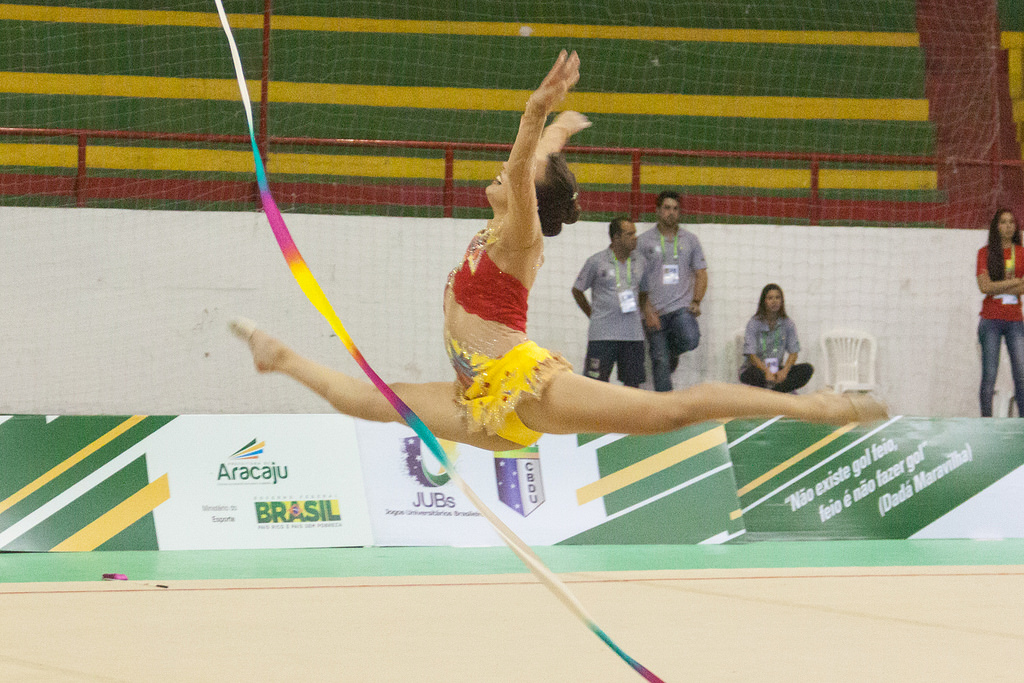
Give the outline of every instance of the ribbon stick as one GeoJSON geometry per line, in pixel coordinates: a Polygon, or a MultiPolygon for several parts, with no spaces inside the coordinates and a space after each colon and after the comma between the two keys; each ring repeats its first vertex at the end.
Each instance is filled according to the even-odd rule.
{"type": "Polygon", "coordinates": [[[564,583],[546,566],[525,542],[521,539],[491,511],[461,477],[434,435],[422,421],[373,370],[356,346],[302,257],[271,194],[262,158],[256,143],[251,104],[236,44],[221,0],[214,0],[230,49],[242,101],[244,106],[255,165],[255,171],[262,205],[280,249],[295,279],[305,295],[326,320],[368,378],[393,406],[401,417],[423,441],[443,467],[449,472],[451,479],[493,527],[500,537],[545,586],[597,636],[646,680],[655,683],[664,683],[661,679],[626,654],[594,621],[564,583]]]}

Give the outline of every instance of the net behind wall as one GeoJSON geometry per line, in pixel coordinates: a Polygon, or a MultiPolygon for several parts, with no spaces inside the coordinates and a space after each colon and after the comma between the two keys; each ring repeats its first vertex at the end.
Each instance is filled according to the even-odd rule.
{"type": "MultiPolygon", "coordinates": [[[[583,59],[583,78],[568,104],[590,115],[595,125],[572,142],[592,149],[569,157],[584,188],[586,233],[551,241],[542,280],[531,297],[531,334],[581,366],[586,326],[568,291],[585,258],[608,242],[604,226],[612,216],[638,212],[644,231],[658,190],[681,189],[685,221],[697,224],[714,265],[703,347],[683,364],[687,382],[720,377],[723,342],[745,321],[776,260],[804,274],[785,288],[790,301],[887,311],[872,326],[897,317],[889,291],[872,290],[875,265],[894,257],[873,246],[825,240],[820,253],[769,241],[742,247],[718,240],[733,224],[973,227],[1000,195],[992,183],[968,185],[969,204],[949,202],[948,168],[912,161],[939,153],[941,127],[931,116],[926,47],[915,2],[647,2],[613,6],[599,2],[479,2],[456,9],[432,2],[273,2],[268,45],[268,107],[261,113],[265,4],[257,0],[227,2],[247,76],[275,195],[286,214],[320,214],[324,222],[292,223],[301,250],[363,350],[387,379],[446,380],[438,317],[443,277],[487,212],[483,192],[508,152],[458,147],[446,163],[444,143],[508,145],[513,140],[522,106],[561,48],[577,49],[583,59]],[[372,224],[380,239],[321,240],[318,230],[347,229],[333,215],[438,218],[446,214],[472,220],[448,231],[425,230],[421,240],[405,220],[372,224]],[[820,288],[830,264],[865,264],[833,291],[820,288]],[[426,147],[340,143],[339,139],[426,143],[426,147]],[[645,150],[636,189],[631,155],[620,150],[645,150]]],[[[66,353],[52,365],[68,373],[99,357],[87,379],[78,410],[102,410],[120,371],[135,392],[172,390],[177,380],[145,367],[146,357],[163,361],[161,346],[176,345],[176,364],[194,367],[196,409],[210,410],[237,392],[207,369],[235,348],[220,342],[222,322],[233,313],[273,320],[288,340],[308,339],[324,361],[346,363],[285,272],[257,209],[250,153],[228,52],[211,2],[150,3],[145,11],[115,0],[7,5],[0,22],[0,108],[6,128],[38,129],[0,137],[0,203],[18,206],[101,209],[107,232],[82,232],[79,212],[67,211],[59,244],[40,245],[30,260],[46,302],[75,308],[66,326],[40,321],[46,362],[62,354],[61,329],[72,329],[83,345],[80,358],[66,353]],[[61,298],[68,267],[101,290],[61,298]],[[164,240],[182,240],[191,250],[167,250],[164,240]]],[[[950,131],[970,130],[974,153],[990,159],[996,122],[978,114],[991,105],[995,61],[956,52],[947,63],[954,83],[968,83],[950,131]]],[[[990,12],[933,33],[951,46],[990,29],[990,12]]],[[[19,316],[48,316],[21,289],[19,316]]],[[[310,410],[320,406],[290,392],[287,408],[310,410]]],[[[954,257],[947,270],[972,272],[954,257]]]]}
{"type": "MultiPolygon", "coordinates": [[[[481,186],[491,179],[502,152],[455,149],[447,188],[445,150],[397,146],[345,146],[327,142],[340,139],[426,143],[509,144],[524,103],[560,48],[577,49],[583,58],[583,78],[567,105],[588,113],[596,124],[574,143],[607,150],[666,150],[642,157],[639,204],[630,206],[632,170],[630,154],[586,154],[573,156],[586,189],[585,210],[601,218],[632,211],[650,212],[649,198],[665,187],[683,188],[690,221],[966,225],[947,203],[939,166],[912,162],[936,154],[940,131],[929,115],[926,36],[948,46],[998,39],[994,6],[945,23],[924,21],[912,2],[859,1],[840,5],[820,1],[632,3],[623,8],[600,2],[509,3],[490,0],[459,8],[422,3],[308,1],[270,3],[270,26],[264,46],[264,2],[242,0],[228,4],[258,117],[263,123],[270,174],[284,209],[308,213],[434,216],[479,217],[486,209],[481,186]],[[265,52],[269,105],[259,118],[265,52]]],[[[4,136],[3,201],[158,208],[245,209],[254,202],[244,146],[208,136],[241,136],[245,131],[227,52],[211,3],[193,1],[138,11],[113,0],[12,7],[0,21],[5,126],[69,131],[65,137],[4,136]],[[77,131],[87,131],[84,172],[79,168],[77,131]],[[174,141],[122,137],[150,133],[174,134],[174,141]]],[[[970,155],[989,159],[992,90],[995,86],[993,50],[946,49],[945,83],[963,92],[956,108],[968,119],[950,122],[951,129],[979,137],[970,155]]]]}

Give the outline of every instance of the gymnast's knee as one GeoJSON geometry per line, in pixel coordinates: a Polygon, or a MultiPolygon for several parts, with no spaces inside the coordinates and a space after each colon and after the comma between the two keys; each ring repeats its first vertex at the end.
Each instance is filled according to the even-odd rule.
{"type": "Polygon", "coordinates": [[[638,421],[640,428],[636,433],[657,434],[672,431],[704,420],[700,403],[693,388],[681,390],[658,393],[654,395],[663,399],[652,405],[646,407],[638,421]]]}
{"type": "Polygon", "coordinates": [[[684,389],[673,391],[663,395],[671,399],[667,404],[662,418],[669,427],[665,431],[698,423],[709,419],[710,415],[707,409],[708,399],[713,397],[721,390],[737,386],[719,382],[707,382],[684,389]]]}

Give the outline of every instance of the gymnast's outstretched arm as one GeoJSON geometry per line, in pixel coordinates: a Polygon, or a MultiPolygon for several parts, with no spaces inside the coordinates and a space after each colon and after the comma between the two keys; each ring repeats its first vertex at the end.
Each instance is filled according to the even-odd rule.
{"type": "Polygon", "coordinates": [[[515,246],[527,247],[542,239],[539,220],[537,216],[537,203],[535,190],[538,150],[546,160],[548,154],[559,150],[573,130],[565,125],[545,136],[543,148],[541,143],[547,116],[565,97],[569,90],[579,79],[579,57],[575,52],[568,54],[562,50],[553,67],[527,102],[506,168],[503,174],[508,193],[507,204],[507,214],[501,232],[506,247],[511,248],[515,246]]]}

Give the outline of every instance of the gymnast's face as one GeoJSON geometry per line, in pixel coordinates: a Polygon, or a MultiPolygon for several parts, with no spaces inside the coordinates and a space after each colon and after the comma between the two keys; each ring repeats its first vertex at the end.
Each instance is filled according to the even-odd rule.
{"type": "Polygon", "coordinates": [[[490,205],[494,210],[503,210],[507,208],[507,162],[502,164],[501,171],[488,187],[484,190],[490,205]]]}
{"type": "Polygon", "coordinates": [[[783,295],[781,291],[777,289],[771,289],[766,293],[765,300],[765,307],[768,313],[772,315],[778,315],[781,309],[783,302],[783,295]]]}

